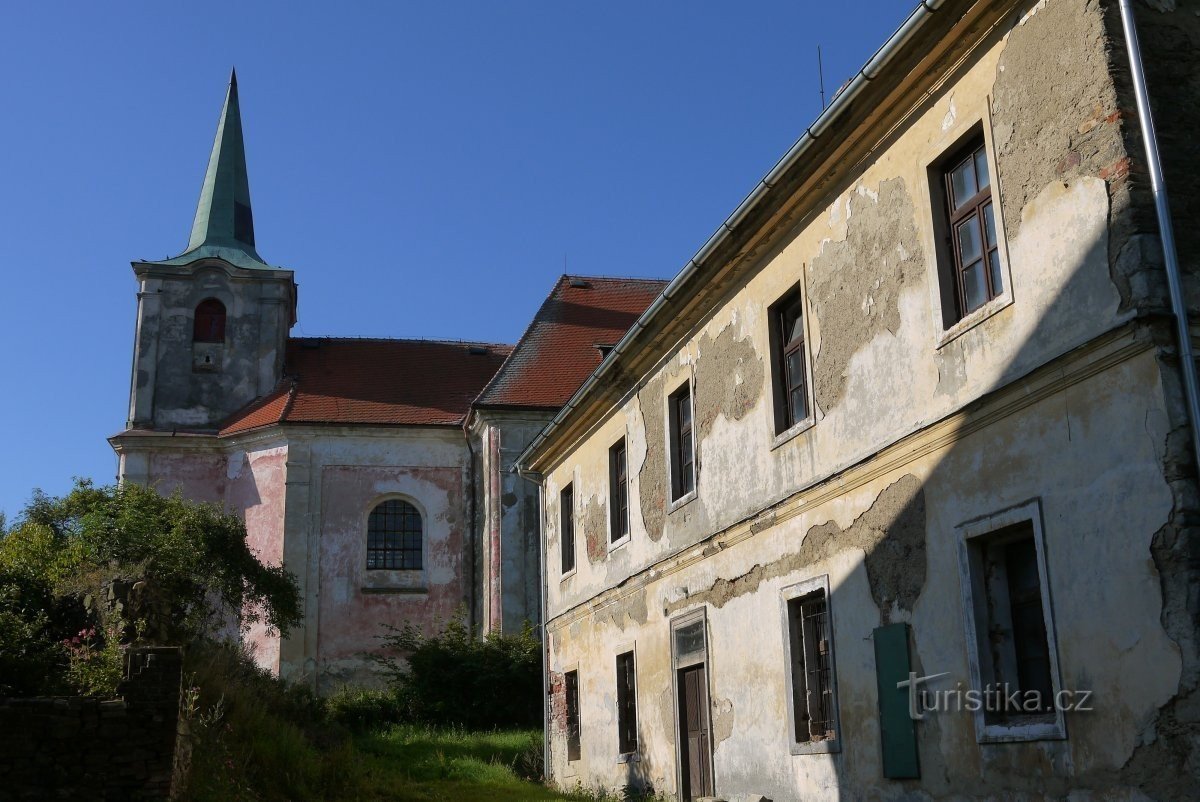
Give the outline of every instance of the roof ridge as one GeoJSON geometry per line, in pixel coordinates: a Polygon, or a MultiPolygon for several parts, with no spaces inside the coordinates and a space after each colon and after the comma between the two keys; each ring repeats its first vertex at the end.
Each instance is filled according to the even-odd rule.
{"type": "Polygon", "coordinates": [[[583,279],[591,281],[611,281],[640,282],[667,285],[671,279],[623,276],[600,275],[574,274],[565,273],[560,276],[560,281],[562,278],[573,279],[583,279]]]}
{"type": "Polygon", "coordinates": [[[368,337],[346,336],[308,335],[300,337],[288,336],[288,342],[311,341],[319,340],[341,342],[375,342],[420,343],[473,346],[486,346],[500,348],[513,348],[511,344],[491,341],[436,338],[404,337],[368,337]]]}

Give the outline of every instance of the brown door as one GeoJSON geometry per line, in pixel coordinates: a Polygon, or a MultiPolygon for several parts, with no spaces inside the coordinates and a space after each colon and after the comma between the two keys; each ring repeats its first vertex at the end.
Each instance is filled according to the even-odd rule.
{"type": "Polygon", "coordinates": [[[702,663],[678,671],[678,681],[680,728],[683,745],[681,752],[682,769],[681,774],[683,785],[681,797],[686,801],[713,794],[708,725],[705,667],[702,663]]]}

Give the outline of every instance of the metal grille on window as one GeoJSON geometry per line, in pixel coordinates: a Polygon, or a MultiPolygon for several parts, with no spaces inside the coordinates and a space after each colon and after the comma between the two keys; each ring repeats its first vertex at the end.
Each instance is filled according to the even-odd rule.
{"type": "Polygon", "coordinates": [[[581,755],[581,734],[579,702],[578,671],[570,671],[565,674],[564,683],[566,719],[567,755],[569,761],[579,760],[581,755]]]}
{"type": "Polygon", "coordinates": [[[800,743],[823,741],[836,738],[832,681],[832,665],[829,635],[827,602],[823,592],[789,601],[789,612],[793,666],[793,683],[796,741],[800,743]]]}
{"type": "Polygon", "coordinates": [[[368,524],[367,569],[413,570],[422,568],[422,521],[419,511],[407,501],[393,499],[383,502],[372,511],[368,524]]]}

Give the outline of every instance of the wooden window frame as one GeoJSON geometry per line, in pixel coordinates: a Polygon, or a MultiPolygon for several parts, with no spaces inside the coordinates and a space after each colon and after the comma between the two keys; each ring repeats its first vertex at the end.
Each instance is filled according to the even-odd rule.
{"type": "Polygon", "coordinates": [[[227,317],[227,308],[219,299],[210,297],[203,300],[196,306],[193,316],[193,343],[222,344],[226,341],[227,317]]]}
{"type": "Polygon", "coordinates": [[[1003,235],[999,229],[999,213],[995,207],[994,178],[988,156],[985,137],[981,131],[976,130],[942,160],[937,169],[940,179],[941,208],[945,219],[945,235],[951,276],[948,280],[953,289],[953,318],[943,316],[946,329],[980,310],[1004,294],[1004,286],[997,287],[992,268],[993,258],[997,264],[1001,286],[1004,281],[1004,257],[1000,243],[1003,235]],[[974,221],[981,249],[979,264],[983,275],[985,298],[975,309],[969,309],[965,282],[966,268],[977,264],[963,265],[959,228],[965,221],[974,221]],[[975,194],[956,206],[952,181],[954,171],[969,161],[977,189],[975,194]],[[993,224],[996,229],[996,245],[988,245],[984,214],[987,207],[992,207],[993,224]],[[987,166],[989,178],[987,188],[978,189],[979,179],[976,158],[980,154],[987,166]]]}
{"type": "Polygon", "coordinates": [[[696,486],[694,424],[694,412],[690,382],[686,382],[668,397],[668,415],[670,443],[671,502],[677,502],[694,493],[696,486]]]}
{"type": "Polygon", "coordinates": [[[839,753],[841,746],[840,714],[837,686],[835,632],[828,575],[822,575],[785,588],[780,592],[785,654],[788,660],[787,681],[787,711],[789,743],[791,755],[839,753]],[[816,638],[814,627],[819,623],[799,616],[817,602],[823,603],[822,638],[816,638]],[[825,736],[819,737],[812,730],[812,709],[824,705],[825,736]],[[815,676],[819,682],[813,683],[809,678],[815,676]],[[822,639],[825,651],[820,653],[822,639]]]}
{"type": "MultiPolygon", "coordinates": [[[[1057,696],[1062,690],[1060,668],[1045,549],[1044,527],[1040,501],[1033,499],[1003,510],[959,525],[959,556],[964,620],[968,649],[968,664],[974,689],[983,690],[1003,679],[997,675],[989,605],[994,602],[993,585],[989,586],[985,561],[987,548],[1031,538],[1035,547],[1044,632],[1053,695],[1057,696]]],[[[1045,713],[1024,717],[998,718],[981,709],[974,712],[977,742],[995,743],[1042,740],[1062,740],[1068,738],[1063,710],[1052,704],[1053,709],[1045,713]]]]}
{"type": "Polygon", "coordinates": [[[809,391],[810,387],[805,314],[802,288],[798,285],[787,292],[768,308],[768,317],[770,324],[770,341],[773,368],[772,375],[774,402],[775,436],[782,435],[812,419],[813,410],[809,391]],[[797,396],[802,400],[804,415],[797,418],[793,411],[792,399],[797,396]],[[794,376],[789,366],[791,357],[799,355],[800,373],[794,376]],[[790,320],[798,321],[799,335],[788,339],[789,328],[796,329],[796,325],[788,326],[790,320]],[[797,313],[793,318],[789,313],[793,311],[797,313]]]}
{"type": "Polygon", "coordinates": [[[576,552],[573,483],[568,483],[560,492],[560,527],[561,575],[566,576],[576,570],[576,552]]]}
{"type": "Polygon", "coordinates": [[[609,448],[610,492],[609,496],[610,516],[610,526],[609,541],[610,545],[621,541],[630,536],[628,457],[627,438],[623,437],[609,448]]]}
{"type": "Polygon", "coordinates": [[[618,753],[623,756],[634,754],[638,750],[636,656],[634,649],[617,654],[616,661],[618,740],[618,753]]]}
{"type": "Polygon", "coordinates": [[[564,701],[565,713],[567,757],[568,762],[574,762],[581,759],[581,727],[580,706],[579,673],[578,668],[564,672],[564,701]]]}

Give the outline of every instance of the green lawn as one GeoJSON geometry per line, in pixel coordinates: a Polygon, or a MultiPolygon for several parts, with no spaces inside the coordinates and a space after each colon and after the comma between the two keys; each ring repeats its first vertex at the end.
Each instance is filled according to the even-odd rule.
{"type": "Polygon", "coordinates": [[[542,741],[539,731],[515,731],[484,733],[433,729],[411,726],[398,726],[381,732],[356,738],[356,750],[360,756],[359,787],[367,799],[408,801],[485,802],[515,802],[529,800],[578,800],[595,798],[590,796],[566,796],[520,778],[521,772],[537,771],[542,741]]]}

